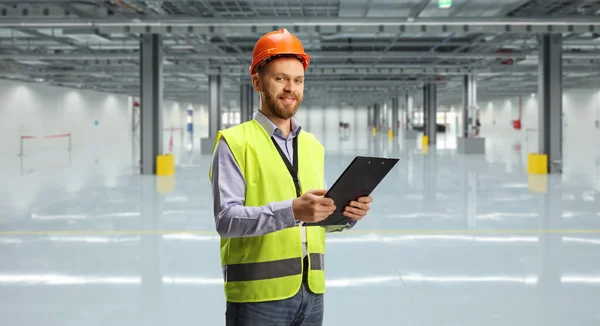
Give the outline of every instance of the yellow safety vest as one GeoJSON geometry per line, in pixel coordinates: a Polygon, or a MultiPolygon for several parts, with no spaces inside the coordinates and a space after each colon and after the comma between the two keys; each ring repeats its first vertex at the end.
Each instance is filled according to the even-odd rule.
{"type": "MultiPolygon", "coordinates": [[[[224,284],[226,299],[230,302],[259,302],[285,299],[294,296],[299,290],[302,282],[303,266],[302,236],[300,227],[296,226],[260,236],[220,239],[221,259],[224,270],[224,284]]],[[[222,136],[226,140],[243,175],[246,183],[245,206],[261,206],[274,202],[296,198],[296,189],[291,175],[271,138],[264,128],[256,120],[252,120],[218,132],[214,148],[222,136]]],[[[310,133],[303,131],[298,134],[298,177],[302,193],[312,189],[322,189],[324,174],[324,149],[318,140],[310,133]]],[[[325,293],[324,259],[325,245],[325,229],[318,226],[306,227],[307,254],[309,259],[308,285],[311,291],[318,293],[325,293]]],[[[212,169],[208,175],[212,180],[212,169]]]]}

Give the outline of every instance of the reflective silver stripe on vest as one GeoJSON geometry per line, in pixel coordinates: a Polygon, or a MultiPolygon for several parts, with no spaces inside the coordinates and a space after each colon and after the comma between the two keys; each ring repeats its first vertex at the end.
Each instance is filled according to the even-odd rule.
{"type": "Polygon", "coordinates": [[[311,253],[310,252],[309,257],[311,264],[310,269],[313,270],[324,270],[324,256],[323,254],[315,253],[311,253]]]}
{"type": "Polygon", "coordinates": [[[302,274],[302,262],[301,258],[293,258],[274,261],[254,263],[238,264],[234,264],[225,266],[225,282],[254,281],[302,274]]]}

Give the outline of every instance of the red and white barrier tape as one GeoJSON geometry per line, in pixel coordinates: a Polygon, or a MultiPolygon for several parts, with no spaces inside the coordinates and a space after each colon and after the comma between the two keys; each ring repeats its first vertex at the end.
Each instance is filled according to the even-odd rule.
{"type": "MultiPolygon", "coordinates": [[[[65,134],[60,134],[48,135],[41,138],[46,139],[50,139],[65,138],[69,138],[68,146],[68,150],[71,151],[71,133],[63,133],[65,134]]],[[[20,148],[19,156],[24,156],[23,145],[25,139],[37,139],[39,138],[35,136],[25,135],[21,135],[20,138],[19,142],[20,148]]]]}
{"type": "Polygon", "coordinates": [[[70,133],[67,133],[63,134],[50,135],[43,137],[46,139],[61,138],[70,137],[71,135],[70,133]]]}

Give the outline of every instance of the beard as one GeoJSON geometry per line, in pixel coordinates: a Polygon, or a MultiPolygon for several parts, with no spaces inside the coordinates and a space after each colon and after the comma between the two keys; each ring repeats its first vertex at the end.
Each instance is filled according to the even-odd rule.
{"type": "Polygon", "coordinates": [[[299,94],[295,93],[285,93],[277,95],[274,95],[264,91],[264,102],[266,108],[273,114],[279,118],[286,120],[292,118],[296,114],[303,99],[299,94]],[[291,103],[282,103],[278,97],[290,97],[295,99],[295,101],[291,103]]]}

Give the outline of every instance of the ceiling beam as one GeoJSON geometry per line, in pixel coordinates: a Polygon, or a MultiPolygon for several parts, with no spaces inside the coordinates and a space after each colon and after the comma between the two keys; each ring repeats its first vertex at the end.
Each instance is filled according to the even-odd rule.
{"type": "MultiPolygon", "coordinates": [[[[322,60],[339,61],[343,59],[363,60],[367,60],[375,58],[386,59],[442,59],[456,60],[489,59],[524,59],[528,55],[536,55],[535,51],[529,53],[511,52],[496,53],[498,52],[464,52],[459,53],[445,52],[410,52],[398,51],[382,53],[380,52],[357,52],[330,51],[310,53],[312,61],[322,60]]],[[[26,51],[18,54],[18,58],[22,60],[54,60],[58,61],[71,60],[75,61],[90,60],[139,60],[139,55],[137,51],[106,52],[99,51],[90,53],[82,52],[60,53],[39,53],[31,51],[26,51]]],[[[214,53],[203,54],[172,52],[167,52],[163,54],[166,59],[182,61],[189,60],[241,61],[250,61],[250,53],[234,53],[225,55],[214,53]]],[[[572,52],[564,51],[562,55],[563,59],[589,59],[591,60],[600,58],[600,51],[578,52],[572,52]]],[[[17,55],[12,53],[0,53],[0,60],[12,59],[16,59],[17,55]]]]}
{"type": "MultiPolygon", "coordinates": [[[[330,51],[326,52],[316,52],[310,53],[312,60],[339,60],[343,58],[356,60],[363,59],[369,60],[374,58],[387,59],[423,59],[442,58],[459,60],[462,59],[476,59],[489,58],[493,59],[502,58],[506,59],[510,58],[517,59],[522,58],[528,53],[510,52],[501,53],[487,52],[476,53],[426,52],[405,52],[396,51],[383,53],[379,52],[359,52],[330,51]]],[[[28,51],[17,54],[19,58],[26,59],[67,60],[76,60],[119,59],[138,60],[139,58],[137,51],[104,52],[100,51],[88,53],[85,52],[81,53],[76,52],[68,53],[39,53],[28,51]]],[[[169,59],[186,60],[217,60],[221,61],[226,60],[251,60],[251,53],[233,53],[225,55],[221,53],[214,53],[202,54],[183,52],[165,52],[164,57],[169,59]]],[[[14,59],[16,54],[10,54],[0,53],[0,59],[14,59]]],[[[576,58],[582,57],[585,53],[572,54],[566,53],[562,57],[570,56],[576,58]]],[[[598,51],[590,54],[598,56],[598,51]]]]}
{"type": "Polygon", "coordinates": [[[520,0],[516,3],[513,3],[509,5],[506,6],[503,10],[498,13],[499,16],[506,16],[511,13],[520,8],[524,5],[532,1],[530,0],[520,0]]]}
{"type": "Polygon", "coordinates": [[[462,12],[470,6],[473,4],[471,3],[475,0],[465,0],[465,2],[458,6],[453,7],[450,11],[449,15],[450,17],[454,17],[458,15],[458,14],[462,12]]]}
{"type": "Polygon", "coordinates": [[[411,13],[410,17],[413,19],[414,19],[418,18],[424,9],[430,4],[432,0],[422,0],[413,10],[411,13]]]}
{"type": "Polygon", "coordinates": [[[600,16],[574,16],[543,18],[539,17],[516,18],[490,17],[456,17],[418,18],[411,21],[407,18],[368,17],[358,21],[354,18],[323,18],[319,17],[294,19],[292,23],[288,18],[280,17],[269,17],[238,19],[212,18],[195,19],[188,18],[170,19],[160,18],[141,18],[137,19],[119,18],[88,19],[76,18],[65,18],[55,19],[44,17],[33,17],[23,16],[18,18],[10,17],[3,17],[0,21],[0,27],[61,28],[65,29],[82,28],[116,28],[123,30],[127,28],[132,29],[139,29],[143,32],[166,32],[167,28],[181,28],[185,30],[191,27],[197,28],[196,32],[215,33],[214,28],[229,28],[233,30],[240,28],[259,34],[278,28],[285,27],[298,32],[303,32],[298,28],[309,27],[314,32],[335,32],[342,27],[355,28],[374,27],[378,29],[388,27],[394,27],[396,32],[401,28],[408,30],[413,29],[418,30],[430,28],[458,28],[459,31],[473,29],[478,30],[482,29],[505,30],[512,27],[516,32],[521,30],[518,28],[537,27],[547,28],[549,26],[554,28],[565,27],[570,25],[587,27],[592,26],[600,26],[600,16]]]}

